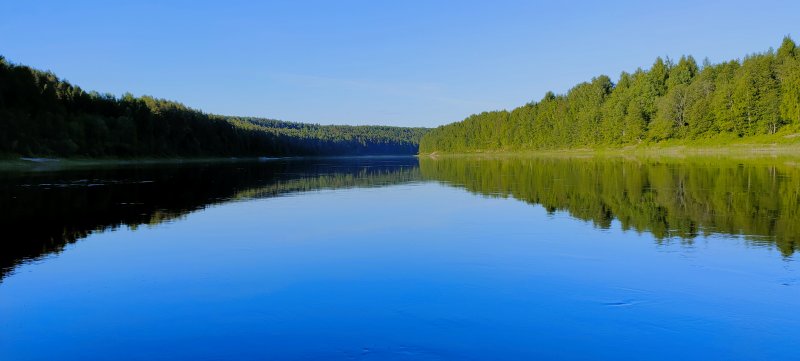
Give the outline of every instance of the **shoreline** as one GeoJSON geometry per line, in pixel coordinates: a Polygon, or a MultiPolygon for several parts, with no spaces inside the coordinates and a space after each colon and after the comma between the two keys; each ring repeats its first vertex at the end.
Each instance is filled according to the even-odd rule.
{"type": "Polygon", "coordinates": [[[617,157],[666,157],[675,158],[702,156],[749,157],[770,157],[781,156],[800,157],[800,142],[794,143],[736,143],[713,145],[681,144],[659,144],[637,145],[618,147],[580,148],[543,150],[480,150],[468,152],[456,152],[436,151],[428,153],[421,153],[417,156],[430,158],[445,157],[482,156],[495,157],[594,157],[600,156],[617,157]]]}
{"type": "Polygon", "coordinates": [[[254,157],[191,157],[183,158],[179,157],[161,158],[63,158],[7,156],[0,159],[0,171],[28,170],[39,171],[58,170],[72,168],[105,168],[139,166],[180,165],[210,163],[239,162],[267,162],[285,160],[323,159],[370,158],[382,158],[415,157],[415,154],[400,154],[396,155],[348,155],[314,156],[254,157]]]}

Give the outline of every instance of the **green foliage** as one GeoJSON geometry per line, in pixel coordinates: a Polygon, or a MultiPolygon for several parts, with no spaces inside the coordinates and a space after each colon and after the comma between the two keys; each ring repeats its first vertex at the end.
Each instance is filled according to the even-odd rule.
{"type": "Polygon", "coordinates": [[[691,56],[683,57],[675,64],[669,59],[657,58],[649,70],[638,70],[632,74],[623,72],[615,85],[605,76],[596,77],[590,82],[577,85],[561,96],[550,92],[540,101],[527,104],[511,111],[487,112],[471,116],[463,121],[439,127],[426,134],[421,140],[420,152],[429,153],[437,151],[453,152],[543,150],[630,145],[645,142],[659,142],[671,140],[726,139],[800,131],[800,52],[792,39],[786,36],[777,52],[771,51],[715,65],[705,61],[701,68],[691,56]]]}
{"type": "Polygon", "coordinates": [[[417,154],[419,141],[427,128],[413,128],[385,126],[322,125],[290,122],[259,118],[225,117],[225,119],[239,128],[273,135],[283,143],[291,145],[294,154],[331,155],[398,154],[417,154]]]}
{"type": "Polygon", "coordinates": [[[128,93],[117,99],[112,95],[86,91],[58,78],[53,74],[10,63],[0,56],[0,154],[31,156],[90,157],[248,156],[384,154],[413,154],[417,152],[419,140],[427,129],[378,126],[325,126],[295,123],[264,119],[228,117],[206,114],[178,103],[148,96],[136,97],[128,93]]]}

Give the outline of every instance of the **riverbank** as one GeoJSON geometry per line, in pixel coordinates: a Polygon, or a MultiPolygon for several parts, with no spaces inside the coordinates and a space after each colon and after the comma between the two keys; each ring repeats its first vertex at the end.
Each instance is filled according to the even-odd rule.
{"type": "Polygon", "coordinates": [[[119,167],[143,165],[171,165],[228,162],[246,162],[275,160],[281,158],[261,157],[214,157],[192,158],[137,158],[127,159],[105,158],[56,158],[34,157],[7,157],[0,160],[0,170],[55,170],[67,168],[98,168],[119,167]]]}
{"type": "Polygon", "coordinates": [[[187,165],[191,164],[245,162],[267,162],[279,160],[337,159],[368,158],[403,158],[414,157],[414,155],[348,155],[326,156],[298,156],[276,157],[211,157],[189,158],[133,158],[127,159],[105,158],[59,158],[6,156],[0,159],[0,171],[45,171],[78,168],[113,168],[118,167],[187,165]]]}
{"type": "Polygon", "coordinates": [[[430,153],[421,153],[420,156],[430,157],[451,156],[538,156],[561,157],[599,156],[642,157],[661,157],[718,156],[741,157],[800,156],[800,133],[780,136],[762,136],[739,139],[719,139],[696,141],[668,141],[656,143],[647,143],[614,147],[610,146],[587,148],[579,148],[544,150],[480,150],[469,152],[447,152],[437,151],[430,153]]]}

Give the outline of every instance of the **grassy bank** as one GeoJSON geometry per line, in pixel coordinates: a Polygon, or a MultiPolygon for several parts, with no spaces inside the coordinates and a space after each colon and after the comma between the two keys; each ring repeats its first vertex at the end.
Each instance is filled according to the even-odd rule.
{"type": "Polygon", "coordinates": [[[713,139],[693,140],[672,140],[654,143],[643,143],[618,147],[603,146],[603,147],[544,150],[482,150],[452,153],[438,151],[430,153],[421,153],[420,156],[436,157],[441,156],[464,156],[468,155],[499,156],[635,156],[664,156],[679,157],[705,155],[739,157],[790,156],[800,157],[800,134],[790,134],[788,135],[766,135],[743,138],[728,138],[718,137],[713,139]]]}

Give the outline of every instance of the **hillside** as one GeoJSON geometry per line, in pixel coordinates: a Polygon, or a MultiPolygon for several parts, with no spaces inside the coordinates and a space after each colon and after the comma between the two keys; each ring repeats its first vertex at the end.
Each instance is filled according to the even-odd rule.
{"type": "Polygon", "coordinates": [[[757,136],[773,135],[767,138],[789,141],[800,139],[796,134],[800,129],[800,50],[791,38],[785,37],[779,49],[747,56],[743,59],[713,64],[706,61],[700,66],[692,56],[681,57],[678,62],[658,58],[648,70],[638,69],[632,73],[623,72],[615,84],[608,76],[602,75],[574,87],[565,94],[548,93],[539,101],[530,103],[509,111],[491,111],[473,115],[462,121],[436,128],[421,139],[420,152],[524,151],[608,147],[676,142],[691,144],[719,144],[757,136]]]}
{"type": "Polygon", "coordinates": [[[165,157],[331,155],[416,154],[419,140],[427,129],[381,126],[324,126],[255,118],[232,117],[207,114],[175,102],[146,96],[138,97],[128,94],[118,97],[86,91],[59,78],[54,74],[10,63],[0,56],[0,155],[11,156],[101,157],[165,157]]]}

